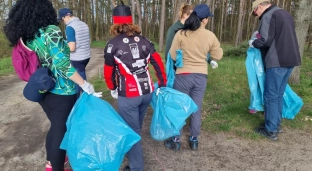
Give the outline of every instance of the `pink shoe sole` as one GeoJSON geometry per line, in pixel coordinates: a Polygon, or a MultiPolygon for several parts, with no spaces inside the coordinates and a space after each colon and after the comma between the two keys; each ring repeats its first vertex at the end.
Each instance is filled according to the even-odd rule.
{"type": "MultiPolygon", "coordinates": [[[[52,169],[51,165],[47,164],[46,165],[45,171],[52,171],[52,169]]],[[[68,169],[64,169],[64,171],[72,171],[74,170],[70,169],[66,168],[68,169]]]]}
{"type": "Polygon", "coordinates": [[[52,166],[50,164],[46,164],[45,171],[52,171],[52,166]]]}
{"type": "MultiPolygon", "coordinates": [[[[51,165],[47,163],[45,169],[45,171],[52,171],[52,166],[51,165]]],[[[68,156],[65,157],[64,165],[66,165],[69,161],[68,156]]],[[[64,169],[64,171],[74,171],[71,169],[64,169]]]]}
{"type": "Polygon", "coordinates": [[[254,110],[250,109],[249,112],[250,114],[254,114],[257,113],[257,110],[254,110]]]}

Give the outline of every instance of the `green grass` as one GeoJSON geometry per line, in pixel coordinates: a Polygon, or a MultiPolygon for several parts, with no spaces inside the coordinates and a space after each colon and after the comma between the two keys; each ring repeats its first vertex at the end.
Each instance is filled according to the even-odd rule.
{"type": "Polygon", "coordinates": [[[103,48],[103,50],[106,44],[106,41],[92,41],[91,46],[91,48],[103,48]]]}
{"type": "MultiPolygon", "coordinates": [[[[249,98],[250,94],[245,66],[245,55],[237,56],[231,55],[231,51],[240,54],[242,52],[246,52],[246,46],[244,45],[234,48],[228,45],[222,45],[226,55],[222,60],[218,62],[220,68],[214,70],[209,66],[208,82],[207,87],[203,101],[202,118],[202,129],[207,132],[217,133],[220,132],[225,132],[229,134],[249,139],[258,139],[261,137],[254,133],[254,128],[259,124],[264,121],[263,113],[259,113],[252,115],[248,114],[249,98]]],[[[311,69],[312,65],[312,58],[306,57],[312,55],[307,53],[303,60],[301,68],[301,85],[290,85],[295,92],[303,99],[304,105],[299,114],[292,120],[283,119],[283,127],[294,129],[307,130],[312,130],[312,122],[304,120],[305,116],[312,116],[312,80],[311,82],[312,73],[311,69]]],[[[95,87],[96,91],[103,91],[103,99],[109,102],[114,101],[111,97],[110,92],[107,88],[103,78],[94,78],[92,81],[95,87]]],[[[150,73],[154,76],[153,80],[156,81],[153,68],[150,65],[150,73]]],[[[155,44],[156,49],[159,47],[155,44]]],[[[164,57],[163,53],[160,54],[164,57]]]]}
{"type": "Polygon", "coordinates": [[[0,58],[0,76],[6,75],[14,72],[14,69],[13,69],[11,57],[7,58],[0,58]]]}
{"type": "MultiPolygon", "coordinates": [[[[253,139],[260,138],[253,131],[257,125],[264,121],[263,113],[259,113],[255,115],[248,114],[248,109],[250,96],[245,66],[245,57],[229,56],[219,61],[219,68],[215,70],[210,69],[208,76],[208,85],[203,102],[203,129],[212,132],[226,132],[233,133],[240,136],[253,139]]],[[[295,118],[294,120],[283,119],[283,126],[296,129],[312,129],[311,122],[309,121],[304,121],[304,116],[312,116],[312,112],[311,108],[312,102],[312,88],[311,79],[312,73],[310,68],[312,67],[312,59],[304,56],[301,68],[301,85],[290,85],[295,92],[303,99],[304,105],[299,114],[295,118]]]]}

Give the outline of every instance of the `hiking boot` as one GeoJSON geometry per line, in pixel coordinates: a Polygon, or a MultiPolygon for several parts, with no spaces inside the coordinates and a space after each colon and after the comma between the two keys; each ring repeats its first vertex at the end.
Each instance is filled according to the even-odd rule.
{"type": "MultiPolygon", "coordinates": [[[[284,133],[284,131],[281,126],[282,125],[278,126],[277,133],[284,133]]],[[[261,123],[259,126],[259,127],[264,128],[265,128],[265,123],[261,123]]]]}
{"type": "Polygon", "coordinates": [[[130,171],[130,167],[129,166],[125,166],[123,170],[124,171],[130,171]]]}
{"type": "Polygon", "coordinates": [[[164,143],[165,147],[170,149],[174,151],[179,151],[180,149],[180,140],[177,139],[173,137],[171,138],[170,138],[164,141],[164,143]]]}
{"type": "Polygon", "coordinates": [[[261,135],[266,137],[271,140],[274,141],[278,140],[278,134],[275,132],[270,132],[265,129],[267,128],[259,127],[255,129],[255,132],[261,135]]]}
{"type": "Polygon", "coordinates": [[[194,138],[191,136],[190,135],[189,141],[189,145],[192,151],[193,150],[197,150],[198,148],[198,141],[197,137],[195,138],[194,138]]]}

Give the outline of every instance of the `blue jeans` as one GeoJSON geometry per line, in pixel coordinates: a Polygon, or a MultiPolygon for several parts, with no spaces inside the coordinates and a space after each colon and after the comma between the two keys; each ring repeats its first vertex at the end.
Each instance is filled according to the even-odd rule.
{"type": "MultiPolygon", "coordinates": [[[[83,92],[82,88],[77,84],[76,85],[76,94],[77,100],[80,96],[81,92],[83,92]]],[[[86,80],[86,72],[84,71],[79,71],[79,70],[77,67],[76,70],[83,79],[86,80]]]]}
{"type": "Polygon", "coordinates": [[[267,68],[266,71],[265,83],[264,92],[264,96],[265,118],[265,127],[267,131],[272,132],[277,132],[277,130],[281,123],[282,117],[283,99],[283,95],[290,76],[293,69],[293,67],[289,68],[283,68],[279,67],[277,68],[267,68]]]}

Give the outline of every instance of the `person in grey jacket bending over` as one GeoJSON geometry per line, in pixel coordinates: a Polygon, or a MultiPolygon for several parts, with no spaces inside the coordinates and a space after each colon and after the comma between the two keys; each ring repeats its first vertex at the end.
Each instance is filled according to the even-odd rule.
{"type": "Polygon", "coordinates": [[[290,76],[294,67],[301,65],[301,60],[298,43],[295,30],[295,23],[293,18],[289,12],[276,6],[271,4],[270,0],[255,0],[252,5],[253,9],[252,14],[260,19],[258,30],[259,35],[257,39],[249,41],[249,46],[260,49],[262,58],[266,73],[265,77],[264,96],[265,122],[260,125],[256,128],[255,132],[269,139],[274,141],[278,140],[278,133],[281,133],[282,110],[283,106],[283,95],[290,76]]]}

